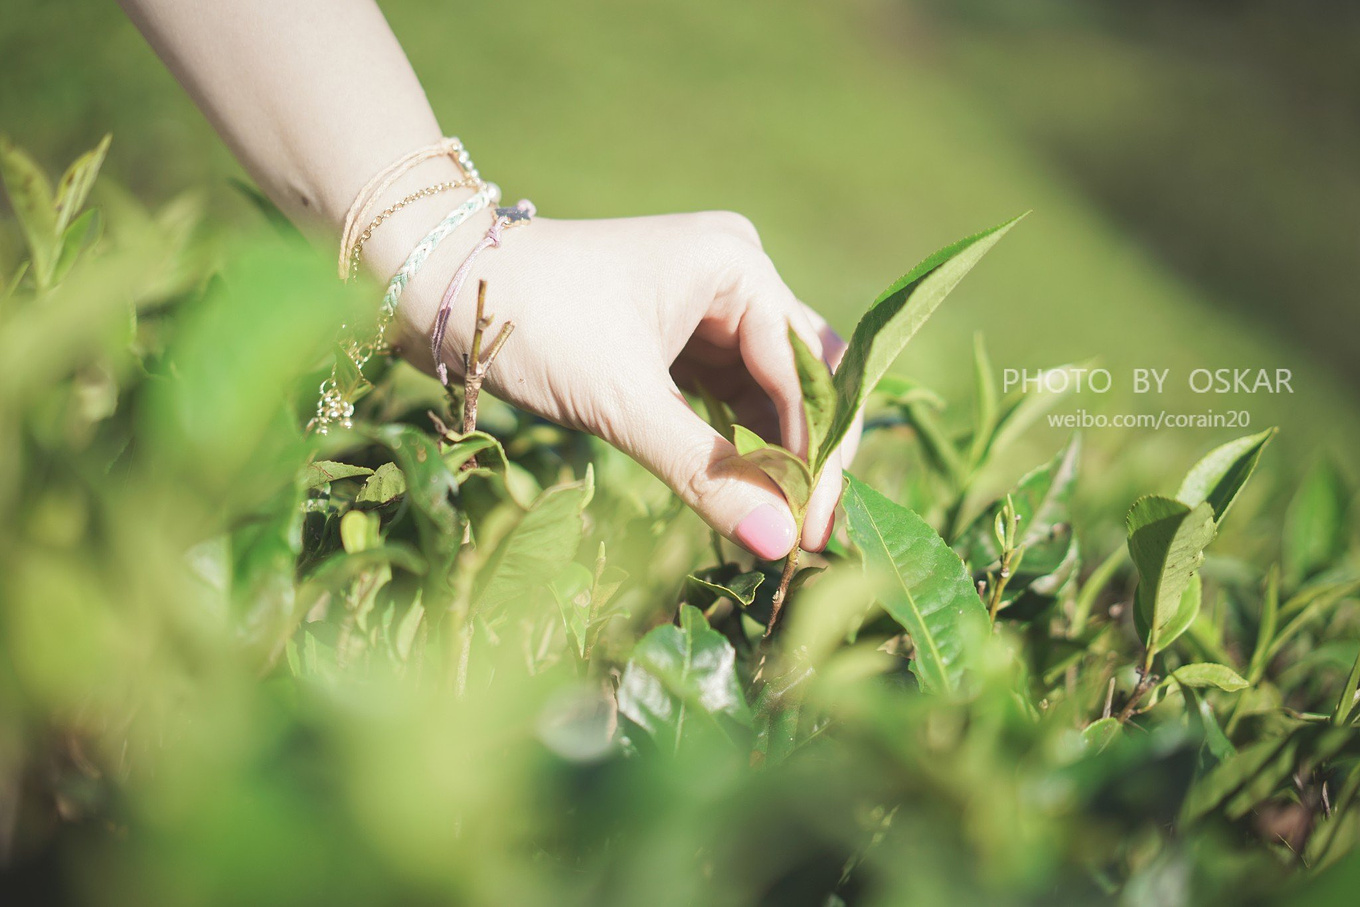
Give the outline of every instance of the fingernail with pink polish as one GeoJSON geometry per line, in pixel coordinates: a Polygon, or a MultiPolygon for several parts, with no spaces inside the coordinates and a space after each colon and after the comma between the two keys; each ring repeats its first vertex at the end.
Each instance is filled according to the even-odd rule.
{"type": "Polygon", "coordinates": [[[759,506],[744,518],[735,529],[734,536],[739,543],[763,559],[772,560],[780,558],[787,554],[793,546],[796,529],[791,515],[768,503],[759,506]]]}

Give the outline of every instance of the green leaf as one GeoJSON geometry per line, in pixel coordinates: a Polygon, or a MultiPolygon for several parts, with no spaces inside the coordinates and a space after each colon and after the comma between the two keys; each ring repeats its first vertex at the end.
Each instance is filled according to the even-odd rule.
{"type": "Polygon", "coordinates": [[[589,471],[582,481],[556,486],[545,490],[501,540],[477,578],[478,590],[476,598],[479,607],[484,609],[499,606],[555,579],[572,562],[584,534],[582,513],[593,495],[593,472],[589,471]]]}
{"type": "Polygon", "coordinates": [[[830,450],[823,451],[823,446],[831,429],[836,410],[836,391],[829,368],[823,360],[813,354],[801,337],[790,326],[788,333],[801,388],[803,408],[808,436],[807,462],[821,464],[830,450]]]}
{"type": "Polygon", "coordinates": [[[85,249],[94,245],[102,233],[102,220],[98,209],[90,209],[71,223],[62,235],[57,259],[53,268],[52,283],[61,283],[85,249]]]}
{"type": "Polygon", "coordinates": [[[104,160],[111,141],[111,135],[106,134],[97,146],[79,157],[72,163],[58,183],[55,195],[55,211],[56,219],[54,235],[63,234],[79,212],[94,184],[104,160]]]}
{"type": "Polygon", "coordinates": [[[1193,715],[1197,717],[1203,732],[1206,746],[1213,757],[1220,763],[1236,755],[1237,750],[1224,733],[1218,719],[1208,701],[1191,686],[1182,684],[1181,691],[1193,715]]]}
{"type": "Polygon", "coordinates": [[[22,150],[12,144],[7,137],[0,136],[0,175],[29,249],[35,283],[41,291],[49,286],[56,255],[56,246],[59,236],[53,191],[46,175],[38,164],[22,150]]]}
{"type": "Polygon", "coordinates": [[[472,458],[488,451],[494,455],[489,458],[495,465],[479,460],[477,465],[504,472],[508,461],[502,446],[496,438],[484,432],[475,431],[456,436],[453,443],[443,456],[446,465],[452,472],[457,472],[472,458]]]}
{"type": "Polygon", "coordinates": [[[969,457],[971,468],[976,469],[984,460],[996,427],[998,401],[993,367],[985,345],[983,334],[979,331],[974,334],[974,395],[973,404],[974,434],[969,457]]]}
{"type": "Polygon", "coordinates": [[[1213,450],[1197,463],[1186,476],[1175,497],[1190,508],[1206,501],[1213,507],[1215,523],[1221,524],[1228,510],[1251,475],[1265,447],[1277,430],[1272,428],[1260,433],[1236,439],[1213,450]]]}
{"type": "Polygon", "coordinates": [[[886,578],[879,592],[884,609],[909,632],[916,650],[910,667],[925,692],[949,692],[958,687],[964,668],[965,649],[976,633],[984,633],[988,622],[986,612],[962,560],[921,517],[847,474],[848,486],[844,499],[850,537],[864,555],[866,567],[886,578]]]}
{"type": "Polygon", "coordinates": [[[352,509],[346,513],[340,522],[340,534],[344,550],[349,554],[358,554],[377,547],[380,543],[380,520],[377,514],[352,509]]]}
{"type": "Polygon", "coordinates": [[[1083,741],[1087,747],[1097,753],[1103,751],[1117,736],[1121,727],[1117,719],[1113,717],[1104,717],[1094,721],[1082,730],[1081,735],[1083,741]]]}
{"type": "Polygon", "coordinates": [[[1208,663],[1196,663],[1182,666],[1173,671],[1171,676],[1182,685],[1197,688],[1213,687],[1226,692],[1236,692],[1249,687],[1248,681],[1231,668],[1222,664],[1208,663]]]}
{"type": "Polygon", "coordinates": [[[736,652],[726,638],[708,625],[699,609],[684,605],[680,614],[680,626],[666,625],[653,629],[638,642],[623,672],[617,695],[620,714],[653,738],[661,747],[677,752],[686,736],[688,723],[694,718],[713,722],[733,737],[732,725],[749,728],[753,720],[736,673],[736,652]]]}
{"type": "Polygon", "coordinates": [[[760,436],[743,426],[734,425],[734,443],[740,456],[763,471],[783,492],[796,517],[800,517],[805,509],[813,488],[813,477],[806,463],[785,448],[765,442],[760,436]]]}
{"type": "Polygon", "coordinates": [[[687,576],[687,583],[715,597],[726,597],[743,606],[748,607],[754,602],[757,591],[766,577],[761,571],[737,572],[733,564],[724,566],[694,573],[687,576]]]}
{"type": "Polygon", "coordinates": [[[381,465],[367,480],[355,499],[357,503],[385,504],[406,492],[407,488],[404,475],[394,462],[381,465]]]}
{"type": "Polygon", "coordinates": [[[1203,502],[1192,508],[1178,501],[1158,496],[1146,496],[1136,501],[1126,517],[1129,552],[1140,577],[1135,600],[1135,614],[1142,627],[1149,658],[1172,641],[1164,635],[1171,628],[1183,631],[1193,617],[1181,623],[1185,613],[1183,603],[1193,575],[1203,561],[1203,551],[1214,537],[1215,529],[1212,506],[1203,502]]]}
{"type": "Polygon", "coordinates": [[[1020,218],[1018,217],[996,227],[959,241],[931,255],[880,294],[855,328],[844,358],[833,379],[838,398],[835,419],[813,468],[815,474],[824,465],[827,454],[837,446],[848,430],[868,394],[931,314],[972,268],[1020,218]]]}
{"type": "MultiPolygon", "coordinates": [[[[437,443],[426,434],[410,426],[397,424],[389,424],[373,430],[368,434],[392,451],[405,482],[408,500],[436,531],[446,536],[458,532],[459,518],[452,504],[452,497],[458,491],[456,478],[443,461],[437,443]]],[[[426,556],[432,556],[427,547],[438,540],[428,539],[424,543],[426,556]]]]}
{"type": "Polygon", "coordinates": [[[1335,465],[1327,460],[1320,460],[1310,468],[1287,509],[1282,542],[1283,567],[1291,585],[1296,585],[1327,568],[1346,550],[1350,540],[1350,514],[1351,490],[1335,465]]]}
{"type": "Polygon", "coordinates": [[[317,461],[308,464],[303,474],[303,486],[307,489],[319,488],[335,481],[352,477],[373,475],[374,471],[368,467],[356,466],[335,461],[317,461]]]}
{"type": "Polygon", "coordinates": [[[1360,654],[1351,669],[1332,715],[1332,724],[1341,725],[1345,724],[1354,708],[1357,690],[1360,686],[1360,654]]]}
{"type": "Polygon", "coordinates": [[[1075,434],[1051,461],[1025,475],[1009,494],[996,501],[974,520],[959,538],[957,546],[975,573],[998,569],[1001,552],[993,527],[1009,499],[1019,520],[1016,547],[1024,547],[1024,554],[1006,588],[1012,599],[1032,587],[1036,595],[1054,596],[1073,574],[1077,566],[1077,553],[1071,525],[1071,503],[1080,457],[1080,439],[1075,434]]]}
{"type": "MultiPolygon", "coordinates": [[[[1198,573],[1191,575],[1189,583],[1184,591],[1176,608],[1160,631],[1157,652],[1167,648],[1193,625],[1201,610],[1203,593],[1201,578],[1198,573]]],[[[1135,609],[1134,616],[1135,629],[1145,641],[1149,638],[1146,612],[1135,609]]]]}
{"type": "Polygon", "coordinates": [[[892,374],[885,374],[874,386],[872,393],[881,395],[887,398],[887,402],[900,406],[908,403],[919,402],[926,403],[937,411],[943,410],[946,405],[944,400],[938,393],[911,379],[892,374]]]}
{"type": "Polygon", "coordinates": [[[1279,592],[1280,574],[1278,565],[1273,565],[1266,576],[1261,615],[1257,629],[1257,639],[1248,665],[1248,678],[1253,684],[1261,679],[1269,662],[1277,638],[1276,633],[1279,616],[1279,592]]]}
{"type": "Polygon", "coordinates": [[[588,568],[576,562],[572,562],[550,584],[550,588],[558,605],[564,624],[575,642],[578,654],[584,656],[591,613],[592,599],[591,595],[594,576],[588,568]]]}

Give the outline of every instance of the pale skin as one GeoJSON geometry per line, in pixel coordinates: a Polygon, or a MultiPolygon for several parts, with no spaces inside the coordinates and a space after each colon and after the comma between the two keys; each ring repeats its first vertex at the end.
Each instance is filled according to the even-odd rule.
{"type": "MultiPolygon", "coordinates": [[[[532,224],[507,231],[502,246],[481,255],[455,305],[441,356],[456,375],[471,342],[476,282],[488,281],[488,311],[517,325],[486,380],[487,391],[526,411],[603,438],[646,466],[718,532],[767,560],[785,556],[795,545],[795,519],[772,481],[737,458],[735,449],[689,407],[680,391],[699,381],[734,408],[739,422],[799,453],[806,451],[806,430],[787,330],[791,325],[814,352],[835,364],[846,346],[818,314],[798,300],[781,279],[748,219],[728,211],[591,221],[536,217],[532,224]]],[[[408,152],[435,142],[443,135],[413,69],[372,0],[231,0],[123,0],[121,4],[263,190],[294,220],[336,238],[355,195],[371,176],[408,152]]],[[[486,232],[493,215],[485,210],[446,240],[406,290],[389,337],[415,366],[433,372],[428,337],[446,285],[467,252],[486,232]]],[[[390,218],[363,248],[364,263],[382,281],[394,273],[420,238],[470,190],[424,198],[390,218]]],[[[859,439],[858,424],[832,457],[808,507],[800,544],[809,551],[824,548],[832,530],[842,471],[859,439]]],[[[444,158],[419,164],[385,193],[377,209],[426,186],[460,176],[454,161],[444,158]]],[[[495,180],[495,162],[479,156],[471,149],[480,171],[495,180]]],[[[495,91],[492,81],[466,91],[495,91]]]]}

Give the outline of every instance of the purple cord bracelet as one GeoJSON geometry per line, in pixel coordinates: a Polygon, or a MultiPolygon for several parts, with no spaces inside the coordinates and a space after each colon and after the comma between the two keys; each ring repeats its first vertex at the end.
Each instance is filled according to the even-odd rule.
{"type": "Polygon", "coordinates": [[[514,206],[496,208],[494,221],[483,238],[473,248],[453,276],[441,301],[431,337],[431,352],[441,384],[448,386],[448,367],[442,360],[440,353],[454,301],[466,280],[477,257],[487,248],[499,245],[505,230],[510,227],[529,222],[536,213],[535,207],[528,199],[521,199],[514,206]]]}

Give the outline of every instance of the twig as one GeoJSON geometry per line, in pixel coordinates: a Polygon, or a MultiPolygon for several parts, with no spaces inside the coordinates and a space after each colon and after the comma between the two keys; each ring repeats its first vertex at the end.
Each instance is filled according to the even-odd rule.
{"type": "MultiPolygon", "coordinates": [[[[473,337],[470,353],[464,354],[464,391],[462,425],[462,432],[465,436],[475,430],[480,391],[486,376],[500,351],[508,339],[515,326],[513,321],[505,322],[487,350],[485,357],[481,356],[484,333],[490,326],[494,316],[485,313],[486,280],[479,280],[473,337]]],[[[474,454],[462,466],[463,471],[477,467],[477,459],[474,454]]]]}
{"type": "Polygon", "coordinates": [[[772,600],[772,612],[763,639],[768,639],[773,632],[780,615],[791,582],[796,572],[801,552],[800,546],[796,545],[787,557],[781,576],[779,585],[772,600]]]}
{"type": "Polygon", "coordinates": [[[1126,723],[1133,714],[1136,707],[1143,698],[1155,685],[1159,678],[1151,672],[1139,669],[1139,681],[1117,717],[1117,721],[1121,724],[1126,723]]]}

